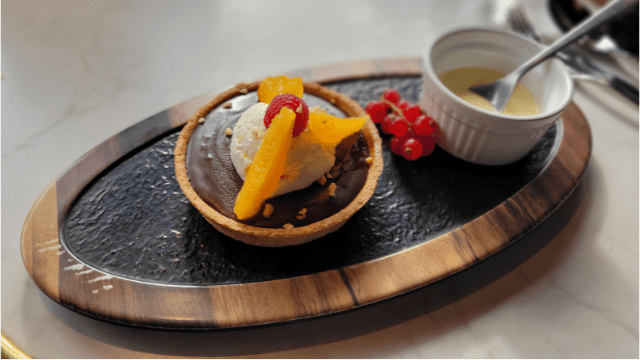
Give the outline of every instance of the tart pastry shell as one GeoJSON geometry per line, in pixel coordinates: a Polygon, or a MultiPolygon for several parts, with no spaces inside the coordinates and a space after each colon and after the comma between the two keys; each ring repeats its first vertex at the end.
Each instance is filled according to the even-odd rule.
{"type": "MultiPolygon", "coordinates": [[[[174,155],[176,176],[178,182],[184,194],[194,207],[202,214],[204,218],[220,232],[232,238],[251,245],[267,247],[281,247],[302,244],[319,238],[337,230],[353,216],[359,209],[363,207],[373,194],[383,168],[382,151],[382,142],[375,125],[369,119],[360,131],[367,143],[372,161],[363,187],[351,203],[337,213],[327,218],[305,226],[288,229],[281,229],[263,228],[241,223],[225,216],[214,209],[199,197],[191,185],[187,174],[186,163],[187,150],[190,137],[199,124],[199,119],[204,117],[214,109],[234,97],[257,90],[260,82],[255,82],[248,84],[242,83],[217,95],[194,114],[190,118],[182,130],[176,144],[174,155]]],[[[365,111],[353,100],[344,95],[315,83],[303,82],[304,92],[325,99],[346,113],[348,117],[357,117],[367,115],[365,111]]]]}

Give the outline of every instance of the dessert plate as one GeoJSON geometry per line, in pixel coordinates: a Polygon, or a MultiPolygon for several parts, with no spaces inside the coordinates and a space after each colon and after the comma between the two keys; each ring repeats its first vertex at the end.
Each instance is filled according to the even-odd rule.
{"type": "MultiPolygon", "coordinates": [[[[219,329],[268,324],[316,317],[361,307],[423,287],[475,265],[514,242],[545,220],[574,190],[584,174],[591,152],[591,134],[586,120],[575,104],[571,104],[556,124],[549,129],[525,158],[511,165],[496,167],[479,166],[459,160],[438,149],[431,155],[411,163],[392,154],[385,145],[384,168],[374,196],[342,229],[305,245],[282,248],[258,248],[227,238],[213,229],[189,203],[180,190],[174,177],[173,150],[179,131],[191,114],[213,97],[213,93],[186,102],[148,118],[100,144],[49,185],[31,209],[23,228],[20,246],[25,267],[38,287],[57,303],[83,314],[116,323],[153,328],[176,329],[219,329]]],[[[418,102],[421,91],[421,63],[417,58],[367,61],[314,68],[287,75],[321,83],[350,97],[363,107],[389,87],[394,87],[409,101],[418,102]]]]}

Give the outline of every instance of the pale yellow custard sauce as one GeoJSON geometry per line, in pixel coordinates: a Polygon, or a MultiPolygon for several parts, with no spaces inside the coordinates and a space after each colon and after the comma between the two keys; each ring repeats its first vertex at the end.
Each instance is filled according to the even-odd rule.
{"type": "MultiPolygon", "coordinates": [[[[485,99],[467,89],[471,86],[479,85],[492,82],[497,80],[505,75],[494,70],[478,67],[455,68],[441,74],[440,73],[439,78],[443,85],[459,97],[469,103],[479,108],[489,111],[496,112],[492,105],[485,99]]],[[[522,84],[518,83],[512,95],[503,112],[504,115],[521,116],[530,116],[539,114],[541,110],[530,91],[525,88],[522,84]]]]}

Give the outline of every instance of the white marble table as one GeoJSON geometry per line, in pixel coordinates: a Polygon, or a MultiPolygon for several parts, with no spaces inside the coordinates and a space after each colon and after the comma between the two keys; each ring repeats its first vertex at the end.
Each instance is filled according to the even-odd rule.
{"type": "MultiPolygon", "coordinates": [[[[429,293],[421,291],[355,311],[324,318],[273,327],[198,333],[159,332],[119,326],[90,319],[59,306],[40,292],[23,267],[19,247],[21,227],[31,206],[47,185],[86,152],[109,137],[147,117],[188,99],[244,81],[323,64],[387,57],[419,57],[426,38],[441,31],[472,25],[489,25],[498,20],[496,1],[434,1],[266,2],[238,1],[134,1],[2,1],[2,335],[29,356],[62,358],[218,356],[243,357],[475,357],[508,358],[638,357],[638,107],[602,87],[580,82],[574,100],[584,112],[592,130],[593,150],[589,170],[571,203],[524,240],[542,248],[495,279],[477,274],[480,289],[467,296],[459,296],[436,310],[423,305],[429,293]]],[[[550,26],[544,0],[523,2],[540,26],[550,26]]],[[[474,281],[472,272],[463,279],[474,281]]]]}

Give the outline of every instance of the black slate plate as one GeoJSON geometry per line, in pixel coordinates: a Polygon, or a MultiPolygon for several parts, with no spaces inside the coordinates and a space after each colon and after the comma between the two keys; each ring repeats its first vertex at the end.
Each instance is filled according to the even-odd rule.
{"type": "MultiPolygon", "coordinates": [[[[533,179],[547,164],[558,135],[557,126],[552,126],[527,157],[513,164],[499,167],[478,166],[458,159],[439,149],[430,156],[415,162],[409,162],[391,153],[386,145],[384,149],[384,170],[375,193],[369,203],[338,231],[317,241],[293,247],[269,249],[247,245],[226,237],[214,229],[191,205],[181,192],[174,175],[173,153],[179,130],[163,135],[117,163],[88,186],[73,204],[66,220],[62,235],[69,250],[82,262],[115,275],[142,281],[152,281],[169,284],[193,284],[204,285],[264,281],[310,274],[351,265],[380,258],[421,243],[468,222],[501,203],[533,179]]],[[[421,86],[421,76],[407,76],[345,81],[327,86],[350,96],[363,107],[387,88],[397,88],[404,99],[418,103],[421,86]]]]}

